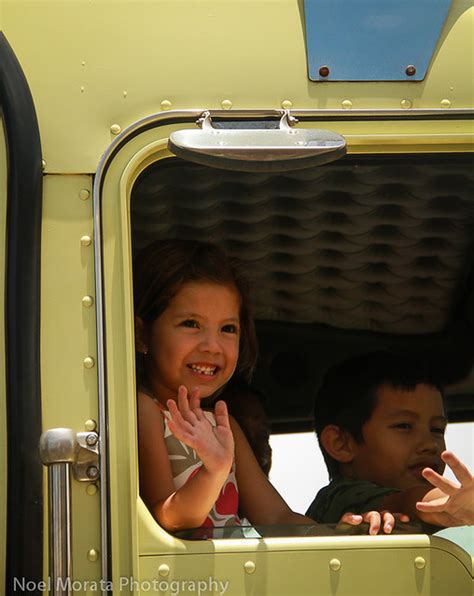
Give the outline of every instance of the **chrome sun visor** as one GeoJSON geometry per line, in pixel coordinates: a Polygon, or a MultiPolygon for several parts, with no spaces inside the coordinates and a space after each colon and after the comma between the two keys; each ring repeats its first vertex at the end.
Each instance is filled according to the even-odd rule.
{"type": "Polygon", "coordinates": [[[331,162],[343,156],[346,152],[346,142],[343,136],[329,130],[302,128],[292,128],[297,121],[285,111],[282,116],[279,128],[274,129],[222,128],[215,128],[212,124],[210,113],[206,111],[198,123],[202,128],[175,131],[170,135],[168,147],[173,154],[186,160],[213,167],[250,172],[271,172],[303,169],[331,162]]]}

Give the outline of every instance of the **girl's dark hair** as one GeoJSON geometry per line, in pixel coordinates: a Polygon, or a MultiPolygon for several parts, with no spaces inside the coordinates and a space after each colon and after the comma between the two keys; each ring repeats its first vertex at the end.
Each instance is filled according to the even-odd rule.
{"type": "Polygon", "coordinates": [[[134,277],[134,295],[135,315],[141,318],[147,326],[163,313],[171,300],[185,283],[197,281],[207,281],[224,285],[232,285],[236,290],[240,298],[240,323],[241,331],[239,356],[236,370],[236,374],[249,381],[256,363],[257,353],[257,343],[249,293],[249,284],[242,272],[240,263],[228,256],[223,249],[212,243],[176,239],[174,240],[158,240],[141,250],[134,259],[133,273],[134,277]]]}
{"type": "Polygon", "coordinates": [[[320,440],[322,430],[328,425],[335,425],[348,432],[359,443],[363,442],[363,425],[370,419],[377,404],[377,390],[384,385],[389,385],[396,389],[412,392],[418,384],[425,384],[436,388],[443,398],[443,389],[433,369],[426,360],[384,351],[377,351],[353,357],[337,364],[330,368],[325,375],[317,394],[314,406],[314,425],[330,478],[337,476],[339,472],[339,463],[326,452],[320,440]]]}

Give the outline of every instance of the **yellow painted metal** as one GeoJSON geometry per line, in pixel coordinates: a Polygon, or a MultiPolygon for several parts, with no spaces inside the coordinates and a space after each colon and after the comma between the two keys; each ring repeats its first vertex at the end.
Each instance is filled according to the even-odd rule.
{"type": "MultiPolygon", "coordinates": [[[[423,108],[453,109],[473,107],[473,54],[472,27],[474,9],[470,0],[453,1],[427,76],[423,82],[332,82],[316,83],[308,81],[305,50],[303,2],[295,0],[133,0],[117,2],[110,0],[78,0],[71,2],[14,0],[3,2],[4,31],[24,69],[31,88],[38,113],[47,172],[94,172],[101,155],[114,137],[114,127],[121,130],[145,116],[163,111],[194,108],[214,110],[232,106],[229,111],[245,109],[280,109],[283,101],[294,109],[340,109],[346,104],[355,109],[398,109],[408,105],[406,120],[412,119],[411,110],[423,108]]],[[[414,151],[426,150],[426,139],[439,151],[459,142],[458,134],[473,133],[468,123],[448,121],[404,124],[405,134],[423,134],[423,140],[409,139],[408,148],[414,151]],[[434,140],[425,135],[448,135],[434,140]]],[[[404,138],[397,138],[397,123],[371,119],[371,123],[361,123],[365,139],[354,139],[355,151],[399,150],[404,138]],[[389,134],[389,140],[381,146],[379,137],[389,134]]],[[[344,119],[338,131],[350,137],[353,124],[344,119]]]]}
{"type": "MultiPolygon", "coordinates": [[[[69,427],[77,431],[84,431],[86,420],[97,419],[97,369],[86,369],[83,365],[83,358],[90,355],[95,357],[96,349],[95,310],[83,307],[82,298],[86,295],[94,295],[94,260],[92,247],[82,247],[80,239],[83,234],[92,234],[92,200],[81,200],[80,195],[82,189],[91,190],[92,180],[90,176],[59,176],[49,175],[44,177],[42,228],[41,281],[41,367],[42,419],[43,429],[58,427],[69,427]]],[[[86,484],[72,481],[73,567],[75,580],[100,579],[100,561],[92,562],[87,559],[87,552],[93,548],[100,548],[99,494],[89,495],[86,491],[86,484]]]]}
{"type": "Polygon", "coordinates": [[[7,175],[8,171],[6,149],[6,141],[3,120],[0,115],[0,339],[1,343],[0,352],[0,586],[5,586],[6,540],[7,518],[7,433],[6,410],[5,345],[5,322],[4,318],[5,308],[5,269],[6,247],[6,219],[7,197],[7,175]]]}
{"type": "Polygon", "coordinates": [[[191,586],[190,581],[203,588],[201,594],[224,593],[229,596],[248,594],[283,596],[295,594],[299,596],[319,594],[323,595],[336,594],[340,596],[448,596],[469,596],[472,592],[472,579],[462,563],[453,552],[450,544],[435,541],[430,548],[430,539],[420,536],[417,540],[397,541],[396,536],[392,542],[390,537],[367,538],[363,545],[357,539],[354,544],[349,536],[344,540],[345,544],[332,544],[321,539],[317,541],[311,539],[287,540],[287,544],[278,550],[270,541],[261,541],[256,548],[249,547],[247,552],[211,552],[207,554],[140,557],[140,581],[136,587],[142,589],[141,594],[145,594],[149,586],[183,592],[191,586]],[[159,576],[158,568],[164,565],[169,566],[169,574],[165,577],[159,576]],[[415,565],[416,557],[421,557],[427,562],[423,569],[418,569],[415,565]],[[246,573],[245,567],[256,570],[251,573],[246,573]],[[335,558],[339,564],[330,565],[335,558]]]}

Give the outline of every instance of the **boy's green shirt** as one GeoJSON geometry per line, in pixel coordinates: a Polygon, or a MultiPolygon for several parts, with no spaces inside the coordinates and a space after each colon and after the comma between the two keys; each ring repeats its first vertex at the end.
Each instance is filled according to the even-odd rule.
{"type": "Polygon", "coordinates": [[[338,476],[331,481],[330,484],[320,490],[305,514],[320,523],[337,523],[345,513],[350,512],[358,514],[374,510],[379,510],[382,501],[385,496],[400,491],[399,489],[383,487],[368,481],[348,478],[342,476],[338,476]]]}
{"type": "MultiPolygon", "coordinates": [[[[401,489],[380,486],[369,481],[338,476],[332,480],[330,484],[320,490],[305,514],[319,523],[328,524],[337,524],[344,514],[349,512],[359,514],[375,510],[380,511],[382,502],[386,495],[401,492],[401,489]]],[[[413,519],[408,523],[396,523],[394,533],[426,533],[430,534],[439,530],[439,527],[413,519]]],[[[348,533],[353,533],[354,527],[348,527],[348,533]]]]}

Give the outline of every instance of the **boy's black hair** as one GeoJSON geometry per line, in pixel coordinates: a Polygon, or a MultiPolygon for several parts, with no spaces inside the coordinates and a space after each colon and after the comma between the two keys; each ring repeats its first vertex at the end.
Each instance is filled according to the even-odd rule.
{"type": "Polygon", "coordinates": [[[418,384],[424,384],[437,388],[443,397],[443,390],[433,371],[424,360],[389,352],[379,351],[356,356],[339,363],[330,368],[325,375],[316,397],[314,408],[314,425],[326,464],[331,479],[339,474],[339,463],[326,452],[320,440],[321,431],[328,425],[334,425],[350,433],[358,443],[363,442],[362,427],[369,420],[376,405],[378,388],[386,384],[401,390],[414,390],[418,384]]]}

